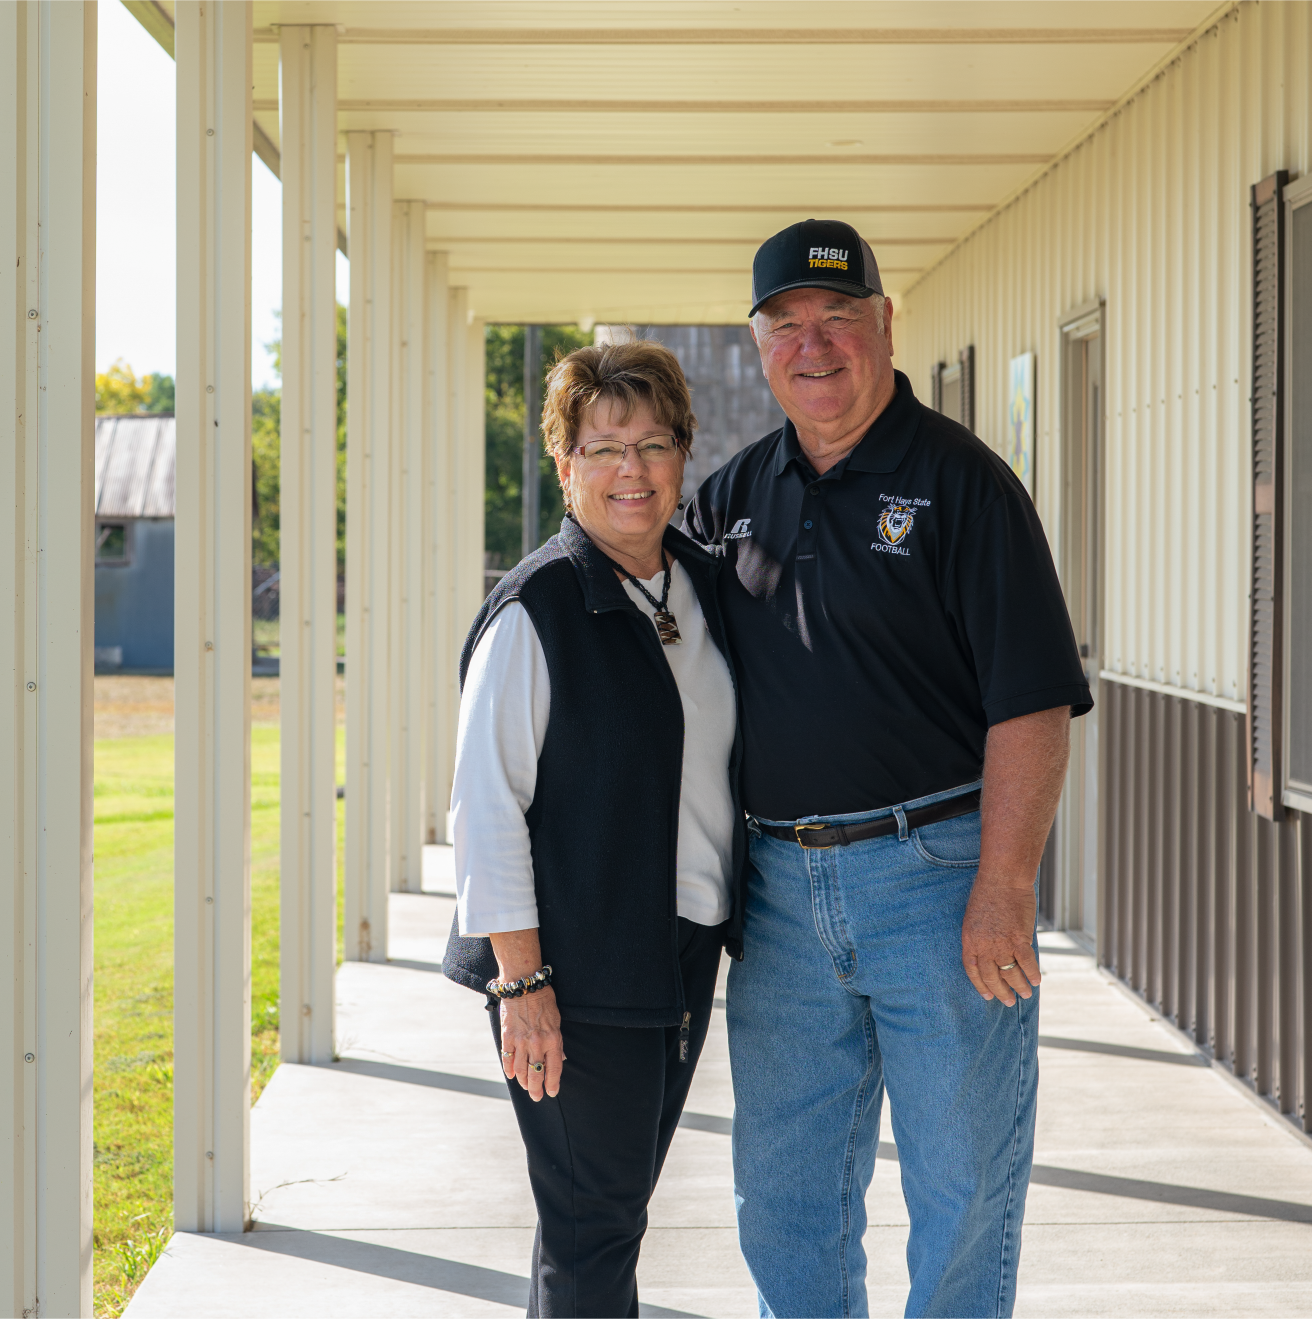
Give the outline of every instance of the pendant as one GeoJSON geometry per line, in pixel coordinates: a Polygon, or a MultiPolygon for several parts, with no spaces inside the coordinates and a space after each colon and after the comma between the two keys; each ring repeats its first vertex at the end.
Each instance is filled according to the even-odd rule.
{"type": "Polygon", "coordinates": [[[654,615],[660,641],[663,646],[681,643],[682,639],[673,613],[667,610],[658,610],[654,615]]]}

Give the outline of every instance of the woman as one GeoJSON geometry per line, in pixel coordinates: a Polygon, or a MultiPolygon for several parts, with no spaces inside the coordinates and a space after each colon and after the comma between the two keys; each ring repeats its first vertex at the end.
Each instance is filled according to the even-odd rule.
{"type": "Polygon", "coordinates": [[[708,1027],[721,948],[739,954],[744,824],[739,813],[735,690],[715,589],[716,560],[671,526],[696,423],[679,363],[662,345],[639,342],[583,348],[560,360],[548,379],[542,425],[567,504],[561,531],[504,577],[476,617],[461,659],[462,693],[452,805],[459,906],[443,969],[453,980],[491,996],[493,1032],[525,1146],[538,1216],[528,1317],[638,1317],[636,1267],[648,1204],[679,1118],[708,1027]]]}

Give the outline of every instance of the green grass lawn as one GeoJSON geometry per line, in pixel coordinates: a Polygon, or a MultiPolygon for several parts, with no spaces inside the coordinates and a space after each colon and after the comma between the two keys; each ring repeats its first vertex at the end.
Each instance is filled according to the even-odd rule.
{"type": "MultiPolygon", "coordinates": [[[[173,737],[169,734],[99,739],[95,744],[95,1099],[94,1241],[95,1311],[98,1317],[117,1317],[172,1230],[173,737]]],[[[252,1095],[254,1101],[276,1068],[278,1053],[279,949],[279,728],[264,724],[252,726],[252,1095]]],[[[343,817],[338,816],[339,876],[341,880],[343,817]]],[[[342,735],[339,730],[339,783],[342,779],[342,735]]]]}

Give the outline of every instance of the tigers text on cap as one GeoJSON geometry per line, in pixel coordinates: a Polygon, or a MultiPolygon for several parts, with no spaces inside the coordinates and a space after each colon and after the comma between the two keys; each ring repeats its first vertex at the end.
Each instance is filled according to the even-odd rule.
{"type": "Polygon", "coordinates": [[[852,226],[839,221],[811,219],[792,225],[764,242],[757,251],[753,261],[751,317],[771,297],[785,290],[809,287],[829,289],[858,298],[866,298],[883,292],[877,265],[871,248],[852,226]]]}

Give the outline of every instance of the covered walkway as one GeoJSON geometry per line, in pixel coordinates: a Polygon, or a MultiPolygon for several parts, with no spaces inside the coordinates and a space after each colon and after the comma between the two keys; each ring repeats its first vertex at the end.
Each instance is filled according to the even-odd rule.
{"type": "MultiPolygon", "coordinates": [[[[520,1144],[478,1000],[439,975],[452,906],[449,848],[429,850],[424,893],[391,895],[390,964],[348,963],[338,978],[338,1061],[326,1066],[283,1064],[251,1114],[253,1228],[246,1234],[177,1234],[126,1310],[129,1317],[521,1317],[526,1300],[533,1213],[520,1144]]],[[[1307,1147],[1250,1096],[1209,1068],[1063,933],[1047,933],[1041,946],[1044,977],[1038,1158],[1029,1199],[1017,1314],[1021,1317],[1307,1317],[1311,1311],[1307,1147]]],[[[644,1317],[755,1318],[756,1301],[735,1240],[729,1133],[732,1106],[723,1012],[719,1012],[655,1203],[638,1276],[644,1317]]],[[[907,1285],[903,1254],[907,1228],[893,1137],[886,1120],[869,1210],[871,1316],[900,1318],[907,1285]]]]}
{"type": "MultiPolygon", "coordinates": [[[[1043,1118],[1020,1301],[1023,1314],[1308,1314],[1308,1151],[1258,1101],[1310,1132],[1309,915],[1313,873],[1308,391],[1310,180],[1309,4],[1279,0],[1103,0],[1093,3],[687,0],[538,4],[461,0],[123,0],[176,61],[178,345],[175,606],[174,1244],[133,1305],[145,1314],[517,1313],[531,1229],[519,1157],[478,1008],[436,972],[449,901],[423,889],[424,861],[442,855],[454,749],[458,648],[484,595],[485,324],[739,323],[755,246],[801,216],[846,218],[872,243],[895,308],[894,343],[913,388],[1001,452],[1028,486],[1051,542],[1098,704],[1081,726],[1041,883],[1046,914],[1192,1040],[1183,1047],[1072,942],[1049,945],[1043,1118]],[[251,153],[280,175],[283,203],[280,561],[280,1071],[250,1113],[251,153]],[[336,772],[338,453],[336,249],[349,252],[345,547],[346,799],[336,772]],[[339,888],[348,961],[336,966],[339,888]],[[345,820],[345,868],[337,880],[337,818],[345,820]]],[[[97,4],[27,0],[0,6],[0,407],[0,693],[0,911],[12,998],[0,1046],[0,1307],[14,1318],[92,1313],[94,430],[97,4]]],[[[649,1305],[687,1314],[750,1314],[753,1305],[730,1227],[727,1067],[712,1048],[655,1209],[642,1286],[649,1305]]],[[[872,1196],[875,1311],[900,1307],[902,1222],[892,1144],[872,1196]]]]}

